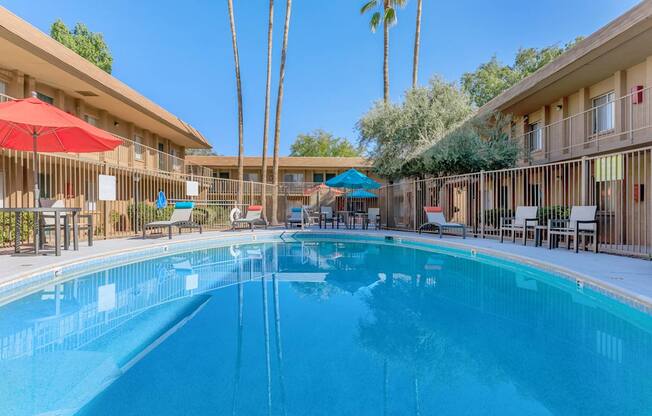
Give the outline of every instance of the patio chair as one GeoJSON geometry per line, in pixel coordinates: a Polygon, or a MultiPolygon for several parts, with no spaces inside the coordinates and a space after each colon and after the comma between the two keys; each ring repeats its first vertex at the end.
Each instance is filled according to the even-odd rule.
{"type": "Polygon", "coordinates": [[[231,211],[232,225],[232,230],[235,230],[238,225],[244,225],[248,226],[251,230],[253,232],[256,225],[262,225],[266,230],[268,225],[267,221],[262,216],[263,209],[262,205],[251,205],[247,207],[246,217],[240,218],[239,217],[241,213],[239,209],[235,208],[231,211]]]}
{"type": "Polygon", "coordinates": [[[294,207],[290,209],[290,212],[285,222],[285,228],[291,228],[294,224],[298,225],[302,228],[309,224],[310,220],[304,208],[300,207],[294,207]]]}
{"type": "Polygon", "coordinates": [[[421,234],[424,228],[429,227],[433,227],[438,229],[439,235],[442,239],[443,229],[461,229],[462,233],[462,237],[465,238],[466,234],[466,228],[463,224],[448,222],[445,217],[443,211],[442,207],[426,206],[424,209],[427,218],[427,222],[421,225],[418,230],[418,233],[421,234]]]}
{"type": "Polygon", "coordinates": [[[504,233],[511,230],[512,242],[516,242],[516,233],[521,231],[522,235],[523,245],[527,245],[527,234],[528,228],[535,228],[538,224],[538,206],[517,206],[514,217],[500,217],[500,226],[499,231],[501,244],[504,240],[504,233]]]}
{"type": "MultiPolygon", "coordinates": [[[[77,214],[77,219],[86,218],[86,223],[77,222],[77,229],[80,230],[86,229],[87,233],[88,247],[93,246],[93,237],[94,233],[93,216],[92,214],[77,214]]],[[[41,214],[41,228],[44,234],[56,231],[55,230],[55,215],[44,213],[46,214],[41,214]]],[[[71,233],[74,232],[74,224],[67,222],[68,217],[64,217],[64,222],[60,225],[64,233],[64,247],[67,251],[69,247],[71,233]]],[[[41,198],[39,201],[39,206],[43,208],[61,208],[65,207],[65,202],[62,200],[47,199],[41,198]]],[[[46,243],[44,238],[41,243],[46,243]]]]}
{"type": "Polygon", "coordinates": [[[195,228],[199,229],[200,235],[203,231],[201,225],[191,221],[191,217],[194,206],[194,202],[177,202],[174,207],[170,220],[156,221],[144,224],[141,238],[146,239],[146,231],[149,229],[157,228],[161,229],[166,228],[168,229],[168,236],[170,240],[172,237],[172,228],[177,227],[180,234],[183,227],[190,229],[195,228]]]}
{"type": "Polygon", "coordinates": [[[576,253],[578,252],[579,238],[582,237],[584,244],[584,248],[586,251],[586,237],[593,237],[594,252],[598,253],[598,223],[596,219],[597,206],[572,206],[570,218],[565,220],[557,219],[548,219],[548,248],[551,249],[557,246],[559,236],[566,236],[567,240],[567,248],[570,248],[570,239],[572,236],[574,243],[574,249],[576,253]]]}
{"type": "Polygon", "coordinates": [[[324,228],[326,228],[328,223],[332,224],[332,228],[335,228],[337,223],[337,227],[339,230],[339,216],[334,215],[332,207],[328,206],[321,206],[320,209],[320,229],[322,221],[324,224],[324,228]]]}
{"type": "Polygon", "coordinates": [[[380,213],[380,208],[368,208],[367,212],[366,223],[366,228],[368,228],[370,223],[373,223],[375,229],[379,229],[380,227],[381,222],[380,213]]]}

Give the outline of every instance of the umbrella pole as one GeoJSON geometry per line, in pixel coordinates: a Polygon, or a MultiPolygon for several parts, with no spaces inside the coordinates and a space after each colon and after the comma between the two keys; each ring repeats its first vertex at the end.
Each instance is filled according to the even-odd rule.
{"type": "Polygon", "coordinates": [[[33,156],[32,154],[33,159],[34,169],[33,168],[34,176],[34,206],[35,208],[39,207],[40,190],[39,187],[39,170],[37,154],[37,140],[38,136],[37,133],[33,133],[33,156]]]}
{"type": "MultiPolygon", "coordinates": [[[[37,154],[37,142],[38,134],[34,131],[32,135],[33,139],[33,150],[32,154],[33,159],[34,185],[34,209],[39,207],[40,192],[39,185],[39,168],[37,154]]],[[[39,212],[34,212],[34,235],[35,253],[38,254],[39,247],[40,243],[39,234],[39,212]]]]}

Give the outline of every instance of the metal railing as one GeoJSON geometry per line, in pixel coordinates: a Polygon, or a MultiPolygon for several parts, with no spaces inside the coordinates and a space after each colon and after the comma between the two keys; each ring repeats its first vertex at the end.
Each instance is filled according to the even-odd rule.
{"type": "Polygon", "coordinates": [[[388,229],[415,230],[426,221],[424,206],[439,206],[443,208],[446,218],[450,221],[464,224],[471,235],[483,238],[498,238],[500,217],[511,217],[519,205],[535,205],[539,207],[538,221],[541,226],[546,225],[549,219],[568,219],[572,205],[596,205],[599,235],[599,250],[606,252],[652,258],[652,206],[646,186],[652,183],[652,147],[641,149],[583,158],[569,161],[463,175],[415,180],[406,180],[399,183],[385,186],[378,191],[382,225],[388,229]]]}
{"type": "MultiPolygon", "coordinates": [[[[222,229],[230,226],[229,212],[232,208],[263,204],[264,193],[267,207],[271,206],[274,186],[182,173],[171,175],[167,173],[138,167],[128,167],[106,161],[82,159],[75,155],[39,153],[36,161],[39,165],[41,197],[45,199],[62,200],[66,206],[81,208],[83,214],[92,214],[96,238],[107,238],[137,235],[142,229],[143,224],[153,221],[168,219],[173,208],[171,204],[163,209],[157,209],[155,202],[159,191],[163,191],[169,201],[182,200],[196,201],[192,219],[207,229],[222,229]],[[116,199],[111,201],[99,200],[99,175],[115,176],[116,199]],[[188,182],[198,182],[198,195],[188,196],[188,182]]],[[[4,149],[0,149],[0,206],[7,208],[29,207],[33,205],[32,153],[4,149]]],[[[3,212],[0,216],[0,246],[9,246],[14,240],[14,215],[3,212]]],[[[23,233],[20,237],[21,242],[27,242],[32,238],[33,220],[27,215],[23,215],[23,233]]]]}
{"type": "Polygon", "coordinates": [[[652,106],[649,102],[652,98],[652,86],[628,94],[549,124],[518,136],[515,139],[524,146],[526,159],[537,162],[550,162],[585,156],[590,156],[611,151],[615,151],[629,145],[637,145],[652,142],[652,106]]]}
{"type": "MultiPolygon", "coordinates": [[[[101,161],[122,166],[140,168],[168,174],[179,174],[190,173],[202,176],[212,176],[213,172],[210,168],[190,163],[185,159],[169,153],[164,152],[131,139],[123,137],[112,132],[108,132],[112,135],[122,140],[122,143],[112,151],[94,153],[74,154],[78,159],[96,161],[101,161]]],[[[10,101],[16,99],[7,95],[0,94],[0,102],[10,101]]]]}

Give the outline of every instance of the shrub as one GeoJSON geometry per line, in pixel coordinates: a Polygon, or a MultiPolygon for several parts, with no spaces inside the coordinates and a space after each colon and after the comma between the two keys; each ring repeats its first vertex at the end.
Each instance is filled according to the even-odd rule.
{"type": "MultiPolygon", "coordinates": [[[[7,243],[13,243],[15,235],[15,213],[0,213],[0,243],[6,244],[7,243]]],[[[32,213],[21,213],[21,241],[27,240],[33,231],[34,219],[32,213]]]]}

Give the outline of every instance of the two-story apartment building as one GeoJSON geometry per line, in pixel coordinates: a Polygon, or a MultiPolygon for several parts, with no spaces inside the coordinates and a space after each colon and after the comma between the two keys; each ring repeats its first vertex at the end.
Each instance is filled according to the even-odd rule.
{"type": "Polygon", "coordinates": [[[652,145],[652,107],[650,103],[652,84],[652,1],[646,0],[586,38],[557,59],[496,97],[479,109],[479,113],[500,112],[514,116],[513,135],[521,141],[528,154],[524,162],[535,164],[557,161],[652,145]]]}
{"type": "MultiPolygon", "coordinates": [[[[370,161],[361,157],[279,157],[279,174],[280,182],[287,183],[322,183],[347,170],[353,168],[379,181],[372,171],[372,165],[370,161]]],[[[191,163],[211,168],[216,176],[225,179],[237,179],[238,165],[238,158],[234,156],[188,156],[187,160],[191,163]]],[[[258,182],[262,181],[262,157],[244,157],[244,180],[258,182]]],[[[272,178],[272,162],[271,157],[268,162],[268,173],[267,178],[271,184],[272,178]]]]}
{"type": "MultiPolygon", "coordinates": [[[[0,101],[35,96],[123,139],[123,144],[112,152],[77,155],[61,155],[57,158],[42,157],[42,186],[45,196],[63,198],[82,196],[87,190],[87,182],[96,180],[90,175],[83,176],[93,164],[83,165],[80,161],[96,162],[146,173],[182,173],[186,171],[185,148],[210,148],[209,143],[197,130],[109,74],[100,69],[6,9],[0,7],[0,101]],[[71,168],[74,158],[75,168],[71,168]]],[[[11,206],[29,205],[32,179],[30,161],[18,152],[0,150],[0,205],[11,206]]]]}

